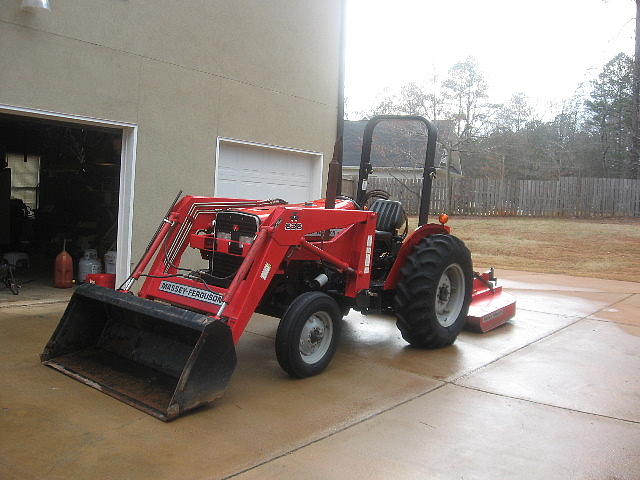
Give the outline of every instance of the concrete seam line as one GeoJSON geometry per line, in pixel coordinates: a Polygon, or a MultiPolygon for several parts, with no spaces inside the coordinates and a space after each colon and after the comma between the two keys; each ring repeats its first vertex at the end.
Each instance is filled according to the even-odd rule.
{"type": "Polygon", "coordinates": [[[43,33],[61,38],[108,49],[112,51],[152,61],[203,74],[250,86],[281,95],[306,101],[323,106],[333,108],[331,105],[309,98],[283,92],[276,89],[262,86],[244,80],[240,80],[229,77],[222,74],[210,72],[202,69],[188,67],[183,65],[149,56],[112,47],[98,43],[72,37],[58,33],[53,32],[18,23],[0,19],[0,23],[3,23],[43,33]]]}
{"type": "Polygon", "coordinates": [[[275,338],[274,336],[270,336],[252,331],[247,328],[245,331],[250,334],[255,335],[259,337],[271,340],[274,340],[275,338]]]}
{"type": "Polygon", "coordinates": [[[371,414],[353,423],[344,426],[335,431],[329,433],[318,438],[296,447],[284,453],[279,454],[242,470],[221,478],[221,480],[226,480],[237,476],[279,459],[280,458],[290,455],[302,449],[331,437],[335,435],[365,422],[387,412],[442,388],[450,383],[448,382],[441,382],[441,384],[433,388],[413,396],[398,403],[371,414]]]}
{"type": "MultiPolygon", "coordinates": [[[[514,350],[506,353],[491,361],[470,371],[448,381],[451,383],[462,386],[456,382],[472,375],[500,360],[521,350],[544,340],[562,331],[583,320],[588,319],[589,316],[594,314],[593,313],[580,317],[571,317],[577,319],[557,329],[514,350]]],[[[609,308],[619,303],[624,301],[634,294],[630,294],[623,298],[602,308],[609,308]]],[[[597,311],[603,310],[601,309],[597,311]]]]}
{"type": "MultiPolygon", "coordinates": [[[[626,300],[632,296],[637,294],[634,293],[620,292],[610,292],[613,293],[619,293],[627,296],[611,304],[605,306],[585,316],[573,315],[568,315],[553,313],[542,311],[523,308],[518,308],[518,311],[524,311],[528,312],[545,314],[550,315],[555,315],[564,317],[575,318],[586,318],[599,312],[606,308],[609,308],[617,304],[626,300]]],[[[610,293],[608,292],[595,292],[598,293],[610,293]]]]}
{"type": "Polygon", "coordinates": [[[36,300],[32,301],[26,301],[23,303],[18,303],[18,302],[0,305],[0,308],[23,307],[47,305],[62,303],[67,303],[70,301],[67,299],[65,300],[44,300],[40,301],[36,300]]]}
{"type": "Polygon", "coordinates": [[[619,321],[610,320],[598,318],[591,318],[587,317],[586,320],[588,320],[600,322],[605,323],[622,325],[640,328],[639,324],[628,323],[619,321]]]}
{"type": "Polygon", "coordinates": [[[502,355],[489,362],[474,369],[448,381],[451,383],[458,385],[456,382],[469,376],[474,374],[483,369],[502,359],[519,351],[543,340],[569,327],[586,318],[587,317],[581,317],[565,325],[560,328],[517,348],[502,355]]]}
{"type": "Polygon", "coordinates": [[[475,387],[465,385],[453,384],[454,385],[463,388],[505,398],[508,398],[534,404],[577,413],[595,416],[608,419],[634,424],[640,424],[640,421],[627,419],[581,410],[561,406],[533,400],[521,397],[499,393],[490,391],[475,387]]]}
{"type": "Polygon", "coordinates": [[[623,302],[633,296],[637,294],[633,293],[624,293],[620,292],[626,295],[625,297],[608,305],[607,305],[600,309],[596,312],[589,315],[592,315],[606,308],[609,308],[618,304],[619,303],[623,302]]]}
{"type": "MultiPolygon", "coordinates": [[[[517,308],[517,311],[522,311],[526,312],[543,314],[548,315],[559,316],[565,318],[576,318],[578,319],[585,318],[578,315],[567,315],[563,314],[553,313],[537,310],[528,309],[524,308],[517,308]]],[[[516,303],[517,305],[517,301],[516,299],[516,303]]]]}

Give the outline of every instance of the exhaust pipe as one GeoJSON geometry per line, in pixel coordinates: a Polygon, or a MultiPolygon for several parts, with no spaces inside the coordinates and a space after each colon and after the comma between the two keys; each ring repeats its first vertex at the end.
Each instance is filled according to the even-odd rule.
{"type": "Polygon", "coordinates": [[[343,140],[342,136],[339,136],[334,145],[334,150],[331,162],[329,163],[325,201],[325,209],[331,209],[335,208],[335,203],[336,197],[339,193],[338,192],[341,180],[342,170],[339,158],[341,157],[343,145],[343,140]]]}

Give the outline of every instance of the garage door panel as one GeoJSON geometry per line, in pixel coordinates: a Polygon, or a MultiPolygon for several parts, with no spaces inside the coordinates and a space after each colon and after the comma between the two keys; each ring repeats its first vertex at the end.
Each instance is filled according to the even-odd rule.
{"type": "Polygon", "coordinates": [[[255,182],[228,182],[224,181],[218,184],[218,189],[221,193],[217,195],[224,197],[257,199],[258,200],[264,200],[276,198],[281,198],[290,203],[298,203],[306,200],[308,196],[308,187],[295,187],[279,184],[267,184],[255,182]],[[223,193],[225,192],[234,192],[232,193],[223,193]]]}
{"type": "Polygon", "coordinates": [[[311,176],[313,172],[309,171],[308,175],[297,175],[266,171],[246,169],[219,168],[218,172],[219,176],[219,180],[227,181],[231,181],[259,183],[278,184],[286,186],[290,185],[294,185],[308,188],[310,184],[311,176]]]}
{"type": "Polygon", "coordinates": [[[317,184],[320,180],[316,178],[319,173],[318,163],[321,162],[321,155],[267,146],[259,146],[226,141],[221,139],[219,145],[216,188],[216,195],[226,197],[239,197],[261,199],[282,198],[290,202],[301,202],[314,199],[318,192],[317,184]]]}

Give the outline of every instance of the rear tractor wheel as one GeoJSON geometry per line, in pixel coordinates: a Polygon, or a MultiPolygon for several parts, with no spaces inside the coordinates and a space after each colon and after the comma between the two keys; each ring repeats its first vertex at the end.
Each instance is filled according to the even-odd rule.
{"type": "Polygon", "coordinates": [[[292,377],[303,378],[321,373],[329,364],[335,352],[341,327],[342,312],[337,302],[327,294],[318,291],[305,293],[295,298],[285,312],[279,324],[276,335],[276,353],[277,359],[282,369],[292,377]]]}
{"type": "Polygon", "coordinates": [[[472,262],[470,252],[461,240],[451,235],[438,234],[427,237],[415,246],[401,270],[401,279],[398,283],[394,300],[394,306],[397,317],[397,325],[404,339],[413,346],[431,348],[443,347],[453,343],[465,324],[472,295],[473,275],[472,262]]]}

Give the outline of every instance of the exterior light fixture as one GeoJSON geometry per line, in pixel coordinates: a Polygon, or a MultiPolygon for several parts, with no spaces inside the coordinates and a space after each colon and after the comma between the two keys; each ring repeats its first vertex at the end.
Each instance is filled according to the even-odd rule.
{"type": "Polygon", "coordinates": [[[21,5],[22,10],[42,10],[51,11],[50,0],[22,0],[21,5]]]}

